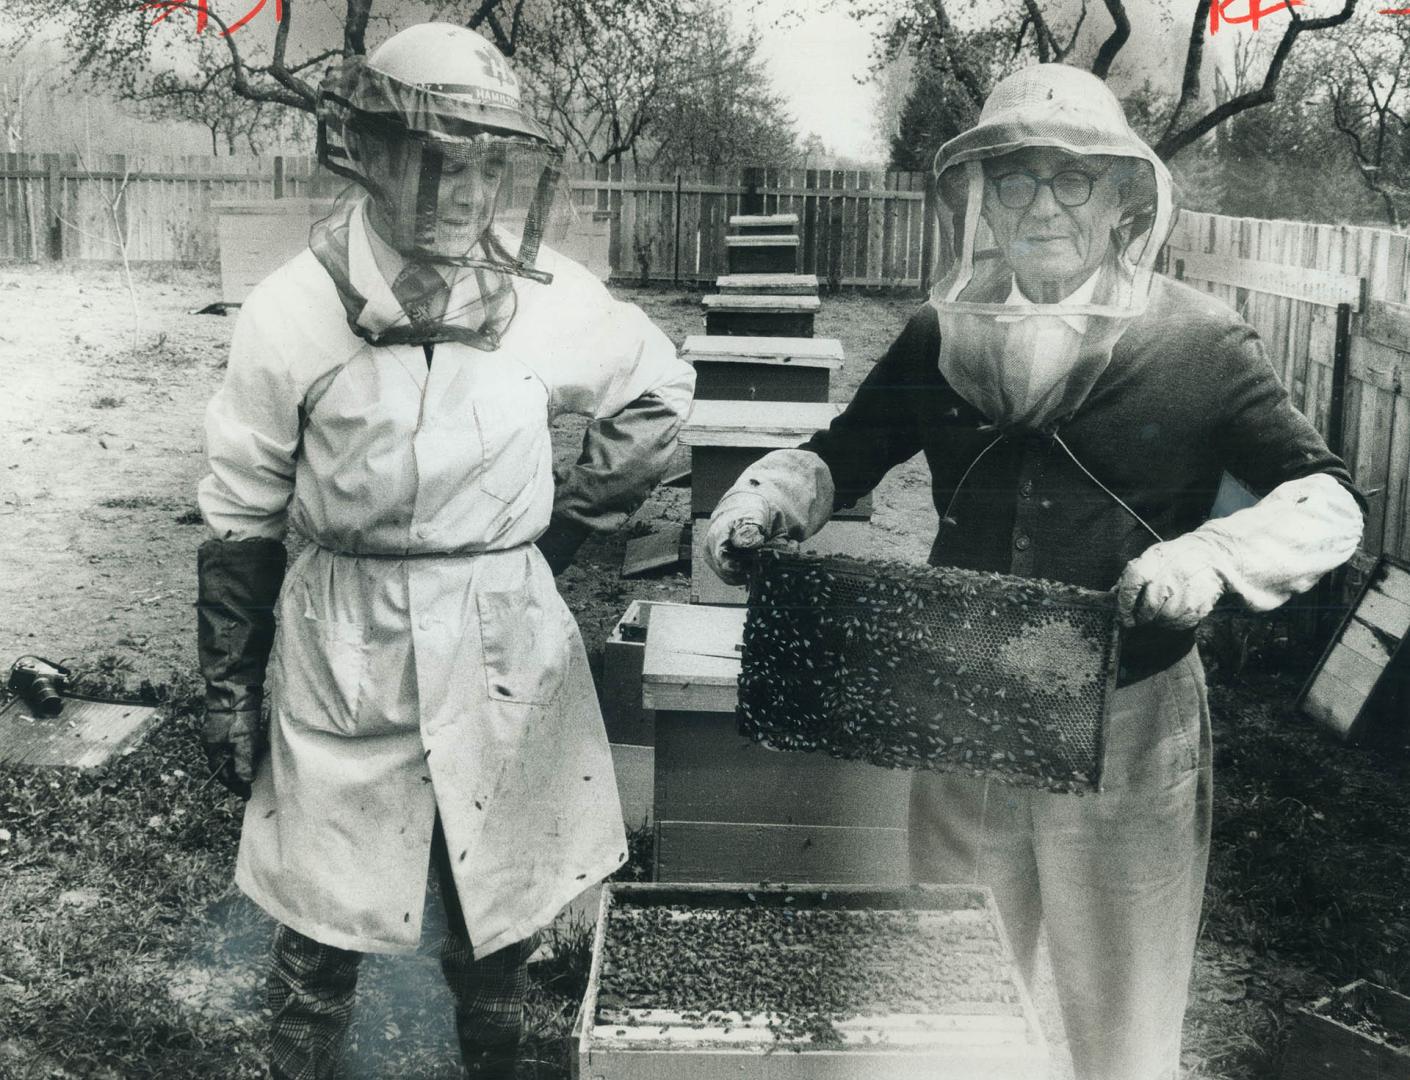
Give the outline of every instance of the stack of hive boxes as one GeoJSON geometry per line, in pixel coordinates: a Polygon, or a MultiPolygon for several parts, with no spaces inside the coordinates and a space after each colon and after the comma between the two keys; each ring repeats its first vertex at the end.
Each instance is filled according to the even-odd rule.
{"type": "MultiPolygon", "coordinates": [[[[819,305],[817,278],[795,273],[798,247],[796,215],[732,216],[728,275],[718,278],[719,294],[705,298],[706,335],[688,337],[681,352],[696,368],[696,401],[680,438],[691,450],[692,568],[690,605],[633,604],[609,639],[604,661],[604,698],[610,731],[649,731],[653,753],[653,815],[657,880],[708,882],[778,880],[837,883],[894,883],[905,879],[904,843],[906,774],[810,754],[782,754],[740,737],[734,715],[747,592],[714,576],[703,555],[704,533],[717,502],[745,468],[772,449],[794,447],[831,422],[843,406],[829,402],[830,379],[845,359],[839,340],[813,337],[813,317],[819,305]]],[[[829,553],[865,554],[871,509],[869,501],[839,513],[806,547],[829,553]]]]}

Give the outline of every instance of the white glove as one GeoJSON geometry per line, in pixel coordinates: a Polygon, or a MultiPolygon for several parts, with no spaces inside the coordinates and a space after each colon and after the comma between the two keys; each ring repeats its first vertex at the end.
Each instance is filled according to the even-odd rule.
{"type": "Polygon", "coordinates": [[[1250,611],[1269,611],[1314,585],[1321,576],[1345,562],[1355,552],[1362,533],[1362,511],[1353,496],[1330,475],[1318,473],[1281,484],[1252,507],[1210,521],[1182,537],[1156,544],[1127,565],[1117,586],[1120,617],[1125,627],[1154,623],[1185,630],[1196,626],[1212,609],[1225,592],[1234,592],[1250,611]]]}
{"type": "Polygon", "coordinates": [[[742,585],[747,578],[748,562],[740,557],[741,552],[757,549],[770,539],[769,528],[774,515],[764,497],[750,491],[731,491],[723,497],[712,515],[706,534],[704,547],[707,563],[722,581],[731,585],[742,585]]]}
{"type": "Polygon", "coordinates": [[[756,548],[773,539],[782,538],[801,541],[817,532],[831,516],[834,490],[830,471],[820,456],[810,451],[787,449],[772,451],[750,466],[723,496],[712,515],[703,546],[708,565],[726,584],[739,585],[747,578],[747,564],[738,554],[756,548]]]}
{"type": "Polygon", "coordinates": [[[1119,613],[1123,627],[1131,627],[1153,623],[1169,628],[1188,629],[1195,627],[1207,616],[1226,591],[1227,582],[1216,567],[1219,554],[1217,547],[1196,530],[1174,540],[1155,544],[1127,565],[1117,585],[1119,613]]]}

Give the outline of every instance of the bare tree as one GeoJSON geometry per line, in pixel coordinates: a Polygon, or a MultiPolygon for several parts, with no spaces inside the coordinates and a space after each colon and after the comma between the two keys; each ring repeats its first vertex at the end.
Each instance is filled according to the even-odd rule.
{"type": "Polygon", "coordinates": [[[584,159],[599,162],[613,161],[635,152],[665,96],[682,74],[699,41],[698,29],[707,9],[695,0],[559,0],[543,22],[522,31],[517,66],[529,84],[536,107],[569,150],[584,159]]]}
{"type": "MultiPolygon", "coordinates": [[[[1356,10],[1357,0],[1343,0],[1340,10],[1320,18],[1304,18],[1294,7],[1286,10],[1288,22],[1273,47],[1261,81],[1210,105],[1204,104],[1202,78],[1211,4],[1218,0],[1198,0],[1190,20],[1182,74],[1173,110],[1153,149],[1167,160],[1234,116],[1275,100],[1285,65],[1302,35],[1327,32],[1347,22],[1356,10]]],[[[944,0],[909,0],[897,13],[883,0],[850,0],[854,13],[863,18],[890,17],[879,43],[880,58],[889,59],[921,42],[931,56],[974,101],[982,101],[994,72],[982,62],[987,53],[966,48],[967,39],[977,32],[957,28],[944,0]]],[[[989,19],[983,33],[1003,32],[1012,41],[1012,58],[1028,56],[1041,62],[1069,60],[1083,31],[1092,31],[1086,0],[1081,3],[1073,24],[1059,33],[1039,0],[1008,0],[998,16],[989,19]]],[[[1098,44],[1089,69],[1104,79],[1130,39],[1131,25],[1127,0],[1102,0],[1111,25],[1098,44]]]]}
{"type": "Polygon", "coordinates": [[[1395,20],[1362,32],[1338,34],[1334,46],[1326,51],[1329,62],[1323,66],[1333,123],[1346,140],[1354,164],[1366,188],[1381,200],[1388,224],[1399,228],[1405,221],[1406,198],[1410,195],[1410,154],[1406,145],[1410,130],[1405,109],[1410,105],[1410,26],[1395,20]]]}

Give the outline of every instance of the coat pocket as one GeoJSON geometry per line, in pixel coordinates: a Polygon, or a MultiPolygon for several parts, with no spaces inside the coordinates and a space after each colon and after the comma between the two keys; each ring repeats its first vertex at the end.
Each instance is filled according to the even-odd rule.
{"type": "Polygon", "coordinates": [[[478,481],[480,489],[500,502],[511,503],[532,484],[537,475],[541,450],[540,437],[547,437],[541,413],[525,412],[532,406],[530,401],[506,401],[493,406],[480,402],[473,403],[474,420],[477,430],[482,455],[478,481]]]}
{"type": "Polygon", "coordinates": [[[526,590],[480,592],[476,598],[481,633],[487,693],[490,699],[523,704],[547,705],[555,701],[562,689],[568,668],[570,637],[566,612],[560,606],[547,606],[526,590]]]}
{"type": "Polygon", "coordinates": [[[308,608],[282,622],[274,681],[275,704],[286,719],[306,727],[348,735],[358,734],[357,723],[366,681],[367,645],[363,626],[355,623],[319,619],[308,608]]]}

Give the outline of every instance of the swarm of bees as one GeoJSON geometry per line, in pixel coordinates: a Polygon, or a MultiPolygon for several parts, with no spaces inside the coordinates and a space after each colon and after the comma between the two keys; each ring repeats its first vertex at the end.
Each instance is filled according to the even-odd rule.
{"type": "Polygon", "coordinates": [[[632,1022],[632,1010],[673,1010],[694,1026],[720,1028],[757,1018],[766,1020],[776,1039],[822,1047],[841,1043],[835,1023],[856,1017],[974,1011],[976,1006],[1009,1006],[1021,1000],[995,925],[983,909],[946,911],[843,909],[797,906],[787,896],[780,901],[723,907],[671,904],[613,907],[605,932],[598,1023],[632,1022]]]}
{"type": "Polygon", "coordinates": [[[888,767],[956,772],[1060,792],[1090,792],[1099,786],[1103,724],[1116,668],[1118,625],[1113,596],[1049,581],[963,570],[767,550],[760,553],[751,576],[737,712],[741,733],[780,750],[813,751],[888,767]]]}

